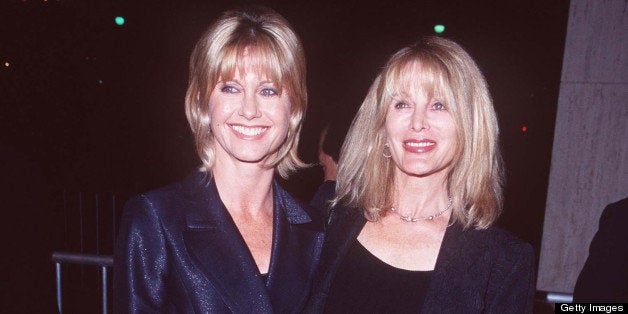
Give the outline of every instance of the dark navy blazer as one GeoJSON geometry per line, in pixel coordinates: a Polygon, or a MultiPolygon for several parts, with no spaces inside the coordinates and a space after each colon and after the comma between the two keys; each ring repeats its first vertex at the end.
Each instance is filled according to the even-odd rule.
{"type": "MultiPolygon", "coordinates": [[[[464,230],[458,225],[447,227],[422,310],[415,310],[422,313],[531,313],[534,294],[534,258],[531,246],[518,240],[506,232],[497,228],[491,228],[479,231],[474,229],[464,230]]],[[[352,244],[356,239],[367,221],[360,211],[352,208],[337,208],[332,211],[319,267],[313,283],[312,294],[306,309],[305,313],[319,313],[323,312],[334,276],[352,244]]]]}
{"type": "Polygon", "coordinates": [[[310,284],[319,256],[323,240],[322,223],[311,215],[274,181],[273,186],[274,203],[272,253],[266,282],[260,275],[253,258],[242,237],[219,197],[214,181],[205,173],[198,171],[179,183],[132,198],[125,206],[115,254],[114,271],[114,310],[120,313],[153,313],[157,312],[196,313],[299,313],[308,297],[310,284]]]}

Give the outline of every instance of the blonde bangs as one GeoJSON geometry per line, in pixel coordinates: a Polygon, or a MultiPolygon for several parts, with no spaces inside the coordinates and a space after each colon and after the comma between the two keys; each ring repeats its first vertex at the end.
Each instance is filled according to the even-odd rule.
{"type": "Polygon", "coordinates": [[[429,98],[435,97],[443,101],[448,108],[452,106],[454,102],[453,95],[450,91],[448,80],[449,80],[448,72],[444,64],[440,61],[428,55],[414,53],[408,50],[402,50],[397,55],[398,58],[392,59],[390,63],[386,68],[384,74],[383,89],[380,94],[383,97],[379,100],[383,104],[387,104],[395,97],[408,97],[408,91],[421,91],[429,98]]]}
{"type": "Polygon", "coordinates": [[[241,74],[245,71],[244,67],[249,66],[256,70],[258,75],[272,81],[281,93],[284,73],[283,67],[281,66],[282,62],[276,52],[275,48],[270,40],[262,36],[254,38],[242,38],[228,46],[222,52],[223,55],[219,57],[220,62],[214,78],[214,82],[231,80],[235,77],[236,68],[241,74]],[[248,58],[247,63],[243,62],[244,57],[248,58]]]}

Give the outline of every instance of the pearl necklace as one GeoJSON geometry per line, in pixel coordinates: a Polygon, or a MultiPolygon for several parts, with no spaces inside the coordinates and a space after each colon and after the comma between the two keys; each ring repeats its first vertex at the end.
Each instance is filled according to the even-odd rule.
{"type": "Polygon", "coordinates": [[[453,200],[450,196],[449,198],[447,207],[443,209],[437,213],[433,215],[422,217],[415,217],[405,216],[396,211],[397,210],[393,207],[390,208],[392,212],[396,214],[402,220],[406,222],[414,222],[428,220],[432,220],[442,215],[449,210],[450,210],[453,204],[453,200]]]}

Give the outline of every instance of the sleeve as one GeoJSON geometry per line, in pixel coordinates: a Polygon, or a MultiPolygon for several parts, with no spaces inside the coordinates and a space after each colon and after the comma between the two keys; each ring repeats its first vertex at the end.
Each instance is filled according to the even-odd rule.
{"type": "Polygon", "coordinates": [[[315,193],[310,202],[309,205],[320,212],[322,216],[326,219],[329,215],[330,210],[330,206],[329,201],[335,197],[335,189],[336,181],[324,181],[318,188],[315,193]]]}
{"type": "Polygon", "coordinates": [[[574,302],[628,302],[628,246],[626,242],[628,235],[626,227],[628,223],[628,198],[617,203],[607,206],[602,213],[599,223],[599,228],[590,245],[588,257],[575,285],[574,296],[574,302]]]}
{"type": "Polygon", "coordinates": [[[167,255],[164,232],[156,210],[148,198],[140,196],[132,199],[126,204],[124,209],[115,250],[113,283],[114,287],[114,313],[151,313],[160,312],[164,305],[165,295],[165,282],[168,271],[167,255]]]}
{"type": "Polygon", "coordinates": [[[534,255],[532,247],[529,244],[517,241],[512,241],[499,253],[500,257],[493,272],[492,272],[487,293],[486,313],[532,313],[535,290],[534,261],[534,255]]]}

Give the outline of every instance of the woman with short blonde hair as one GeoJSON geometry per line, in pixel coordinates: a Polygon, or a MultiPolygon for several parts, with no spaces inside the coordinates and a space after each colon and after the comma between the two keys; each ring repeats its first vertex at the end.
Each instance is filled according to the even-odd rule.
{"type": "Polygon", "coordinates": [[[185,102],[185,110],[196,141],[197,151],[203,163],[200,169],[181,182],[132,198],[125,206],[117,242],[114,270],[115,311],[122,313],[159,313],[166,312],[189,313],[299,313],[308,297],[312,275],[317,264],[323,238],[322,220],[302,206],[274,181],[275,171],[284,177],[303,164],[296,155],[299,132],[306,107],[305,62],[302,45],[287,21],[276,12],[265,8],[254,8],[241,11],[230,11],[223,14],[199,40],[192,53],[190,64],[190,80],[185,102]]]}
{"type": "Polygon", "coordinates": [[[287,91],[292,105],[288,136],[275,158],[268,161],[267,167],[275,167],[282,177],[287,178],[290,173],[304,166],[297,154],[297,147],[303,118],[307,109],[306,64],[304,51],[299,39],[285,19],[277,14],[267,14],[254,21],[250,12],[233,11],[227,13],[202,35],[194,48],[190,60],[189,84],[185,99],[186,115],[194,136],[198,153],[203,163],[203,168],[207,170],[213,166],[214,160],[213,135],[210,131],[211,119],[207,105],[213,88],[221,77],[232,77],[245,51],[255,56],[254,65],[258,70],[264,73],[273,81],[278,83],[277,89],[287,91]]]}
{"type": "Polygon", "coordinates": [[[533,258],[531,247],[492,225],[501,211],[503,173],[498,141],[498,123],[486,82],[477,65],[465,50],[453,41],[437,37],[426,37],[392,55],[373,83],[353,122],[341,152],[335,197],[320,264],[307,311],[316,313],[363,312],[376,313],[435,312],[468,313],[495,312],[530,312],[534,293],[533,258]]]}

